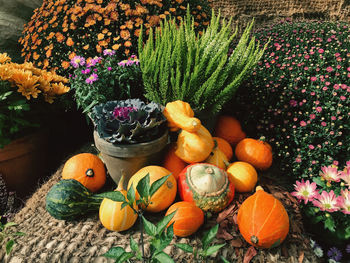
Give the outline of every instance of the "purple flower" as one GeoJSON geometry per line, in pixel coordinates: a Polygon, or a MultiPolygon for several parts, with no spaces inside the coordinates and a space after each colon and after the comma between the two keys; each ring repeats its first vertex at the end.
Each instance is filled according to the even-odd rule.
{"type": "Polygon", "coordinates": [[[116,52],[114,50],[110,49],[106,49],[103,51],[103,55],[106,56],[111,56],[115,55],[116,52]]]}
{"type": "Polygon", "coordinates": [[[342,255],[341,251],[337,248],[335,247],[333,247],[328,250],[327,255],[330,258],[328,259],[332,259],[338,262],[339,261],[342,259],[342,255]]]}
{"type": "Polygon", "coordinates": [[[75,56],[70,62],[70,63],[74,68],[78,68],[79,66],[83,66],[85,63],[85,58],[80,56],[75,56]]]}
{"type": "Polygon", "coordinates": [[[350,245],[349,243],[346,247],[346,251],[349,255],[350,253],[350,245]]]}
{"type": "Polygon", "coordinates": [[[107,70],[110,71],[112,70],[112,67],[108,67],[107,70]]]}
{"type": "Polygon", "coordinates": [[[81,71],[83,75],[84,74],[89,74],[91,70],[88,68],[86,69],[81,71]]]}
{"type": "Polygon", "coordinates": [[[95,57],[89,61],[86,66],[88,67],[92,67],[94,66],[102,60],[102,58],[100,57],[95,57]]]}
{"type": "Polygon", "coordinates": [[[90,75],[85,81],[87,84],[91,84],[98,80],[98,75],[94,73],[90,75]]]}
{"type": "Polygon", "coordinates": [[[121,120],[129,120],[129,113],[137,110],[137,108],[133,107],[116,107],[113,112],[113,116],[121,120]]]}

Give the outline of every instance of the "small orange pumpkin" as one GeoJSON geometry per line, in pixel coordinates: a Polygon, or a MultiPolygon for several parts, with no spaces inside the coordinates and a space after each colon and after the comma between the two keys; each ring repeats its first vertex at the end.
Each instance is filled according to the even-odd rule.
{"type": "Polygon", "coordinates": [[[214,130],[214,135],[217,137],[223,138],[233,146],[234,146],[240,141],[246,137],[246,135],[242,130],[240,122],[235,118],[231,116],[225,115],[223,115],[219,117],[214,130]]]}
{"type": "Polygon", "coordinates": [[[188,164],[181,159],[175,154],[176,146],[176,144],[174,143],[170,145],[169,144],[169,148],[164,159],[163,163],[163,167],[170,171],[174,176],[176,180],[178,179],[178,175],[187,165],[188,164]]]}
{"type": "Polygon", "coordinates": [[[135,191],[136,200],[140,197],[137,192],[136,187],[139,181],[149,173],[150,179],[150,184],[163,177],[170,174],[170,175],[163,185],[157,190],[150,200],[151,204],[144,210],[151,212],[159,212],[164,210],[170,206],[174,201],[176,196],[177,190],[177,183],[175,178],[170,171],[160,166],[147,166],[142,168],[131,177],[128,183],[128,190],[132,184],[135,191]]]}
{"type": "Polygon", "coordinates": [[[251,164],[244,162],[238,161],[240,162],[235,162],[229,165],[226,171],[231,181],[234,185],[237,192],[248,192],[253,191],[258,179],[258,177],[257,173],[255,169],[251,164]]]}
{"type": "Polygon", "coordinates": [[[289,217],[282,203],[270,194],[265,192],[262,187],[258,186],[255,194],[249,197],[243,202],[238,211],[237,222],[240,232],[245,240],[252,245],[259,248],[271,248],[280,245],[286,237],[289,231],[289,217]]]}
{"type": "Polygon", "coordinates": [[[196,132],[189,132],[185,130],[181,131],[178,137],[177,143],[177,147],[175,153],[181,159],[188,163],[195,163],[203,161],[208,157],[214,147],[214,141],[210,133],[205,127],[201,125],[200,129],[196,132]]]}
{"type": "Polygon", "coordinates": [[[74,156],[67,160],[63,168],[62,173],[62,179],[74,179],[78,181],[88,189],[93,192],[96,192],[104,186],[106,179],[106,173],[104,164],[99,157],[93,154],[89,153],[82,153],[74,156]]]}
{"type": "Polygon", "coordinates": [[[233,150],[231,146],[225,139],[218,137],[213,137],[214,141],[216,141],[219,149],[225,154],[228,160],[232,160],[231,159],[233,156],[233,150]]]}
{"type": "Polygon", "coordinates": [[[193,203],[185,201],[181,201],[173,204],[169,208],[166,213],[167,216],[176,210],[176,212],[171,220],[168,225],[169,227],[174,221],[173,229],[176,236],[182,237],[186,237],[191,235],[196,232],[199,228],[204,222],[204,212],[198,207],[193,203]]]}
{"type": "MultiPolygon", "coordinates": [[[[122,202],[116,202],[108,198],[104,198],[100,206],[99,213],[99,217],[101,222],[104,227],[112,231],[124,231],[130,228],[134,225],[136,221],[138,216],[129,206],[121,207],[122,202]]],[[[116,191],[120,191],[127,198],[127,192],[124,188],[123,190],[124,174],[120,180],[117,187],[116,191]]],[[[138,208],[135,202],[133,207],[136,211],[138,208]]]]}
{"type": "Polygon", "coordinates": [[[252,165],[259,170],[267,170],[272,164],[273,155],[272,154],[272,149],[269,144],[262,140],[258,140],[250,138],[245,138],[238,143],[235,150],[235,154],[238,160],[250,163],[252,165]]]}
{"type": "Polygon", "coordinates": [[[216,140],[214,138],[214,143],[215,145],[209,156],[204,162],[205,163],[207,163],[215,165],[222,169],[226,170],[228,163],[229,165],[227,157],[223,151],[219,148],[216,140]]]}

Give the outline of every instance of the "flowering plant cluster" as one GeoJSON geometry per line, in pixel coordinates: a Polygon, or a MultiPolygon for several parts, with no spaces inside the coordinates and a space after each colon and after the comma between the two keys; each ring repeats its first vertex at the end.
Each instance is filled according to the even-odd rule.
{"type": "Polygon", "coordinates": [[[295,191],[291,193],[301,202],[308,217],[315,223],[322,221],[324,222],[324,227],[333,232],[337,231],[341,235],[346,239],[350,239],[350,161],[348,161],[345,168],[339,171],[337,165],[323,166],[318,176],[314,176],[312,184],[309,180],[296,181],[294,187],[295,191]]]}
{"type": "Polygon", "coordinates": [[[238,93],[237,103],[240,116],[248,129],[248,133],[256,133],[260,136],[264,135],[273,147],[281,162],[281,169],[288,171],[292,178],[311,178],[318,173],[321,167],[331,165],[335,160],[341,165],[345,165],[346,161],[350,160],[350,135],[350,81],[350,52],[349,25],[344,23],[318,22],[302,22],[294,23],[287,21],[256,33],[258,39],[264,43],[270,39],[270,43],[250,81],[238,93]]]}
{"type": "Polygon", "coordinates": [[[86,59],[81,56],[75,56],[70,62],[73,68],[75,68],[74,72],[70,79],[71,86],[75,93],[75,99],[78,106],[82,109],[84,113],[89,113],[95,105],[112,100],[121,100],[142,97],[143,89],[142,75],[139,64],[139,60],[135,56],[131,56],[128,60],[119,61],[115,51],[110,49],[104,49],[102,57],[97,57],[90,59],[86,59]]]}
{"type": "Polygon", "coordinates": [[[0,54],[0,147],[2,147],[17,137],[27,133],[29,129],[40,126],[46,115],[42,112],[49,112],[54,108],[50,107],[57,95],[61,95],[69,91],[69,87],[64,84],[68,83],[68,79],[51,72],[37,68],[31,63],[25,63],[21,64],[13,63],[6,53],[0,54]]]}
{"type": "Polygon", "coordinates": [[[131,54],[136,54],[137,40],[140,34],[142,24],[147,34],[150,27],[157,26],[161,20],[170,15],[179,19],[186,13],[188,5],[194,16],[196,28],[200,31],[209,24],[210,14],[209,2],[205,0],[175,0],[171,1],[153,0],[137,0],[133,1],[125,0],[59,0],[55,1],[44,0],[42,6],[35,10],[31,20],[24,28],[20,42],[23,46],[22,55],[26,61],[32,61],[37,65],[45,68],[50,67],[62,73],[69,69],[69,61],[79,54],[87,58],[94,57],[96,53],[101,54],[104,49],[112,49],[118,52],[119,59],[125,59],[131,54]]]}

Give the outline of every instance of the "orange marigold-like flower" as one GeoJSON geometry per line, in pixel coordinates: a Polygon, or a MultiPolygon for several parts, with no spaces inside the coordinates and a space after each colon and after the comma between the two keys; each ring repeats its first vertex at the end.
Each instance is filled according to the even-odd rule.
{"type": "Polygon", "coordinates": [[[0,53],[0,64],[2,64],[6,63],[11,62],[11,58],[6,54],[8,53],[0,53]]]}
{"type": "Polygon", "coordinates": [[[120,36],[125,40],[129,39],[130,37],[130,32],[127,30],[121,30],[120,32],[120,36]]]}

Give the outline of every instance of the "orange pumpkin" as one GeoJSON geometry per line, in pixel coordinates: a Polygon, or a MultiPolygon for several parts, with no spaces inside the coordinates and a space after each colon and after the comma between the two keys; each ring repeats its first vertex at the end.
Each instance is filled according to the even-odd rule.
{"type": "Polygon", "coordinates": [[[97,192],[98,190],[102,188],[105,183],[106,179],[106,173],[104,164],[99,157],[93,154],[89,153],[82,153],[74,156],[69,159],[65,164],[62,171],[62,179],[74,179],[78,181],[88,189],[93,192],[97,192]]]}
{"type": "Polygon", "coordinates": [[[218,137],[213,137],[214,141],[216,141],[219,149],[225,154],[228,160],[232,160],[231,159],[233,156],[233,151],[231,146],[225,139],[218,137]]]}
{"type": "Polygon", "coordinates": [[[272,149],[270,145],[262,140],[258,140],[250,138],[245,138],[236,145],[235,154],[238,160],[250,163],[252,165],[259,170],[267,170],[272,164],[272,160],[273,158],[272,153],[272,149]]]}
{"type": "Polygon", "coordinates": [[[169,208],[165,214],[168,215],[175,211],[176,211],[172,219],[168,225],[171,225],[174,221],[173,229],[176,236],[182,237],[186,237],[191,235],[196,232],[199,228],[204,222],[204,212],[193,203],[184,201],[183,201],[172,204],[169,208]]]}
{"type": "Polygon", "coordinates": [[[163,112],[164,115],[167,119],[168,123],[168,127],[169,127],[171,131],[176,131],[180,129],[183,129],[189,132],[197,132],[201,125],[201,123],[199,119],[194,117],[194,113],[192,109],[188,103],[180,100],[179,100],[167,103],[165,108],[163,112]]]}
{"type": "Polygon", "coordinates": [[[255,169],[251,164],[244,162],[235,162],[231,164],[230,164],[227,169],[226,171],[231,181],[234,185],[237,192],[248,192],[253,191],[254,188],[257,182],[258,177],[257,173],[255,169]]]}
{"type": "Polygon", "coordinates": [[[210,133],[205,127],[201,125],[200,129],[196,132],[189,132],[185,130],[181,131],[178,137],[177,143],[177,147],[175,153],[181,159],[188,163],[195,163],[203,161],[208,157],[214,147],[214,141],[210,133]]]}
{"type": "MultiPolygon", "coordinates": [[[[116,202],[108,198],[104,198],[100,206],[99,213],[99,218],[103,226],[108,229],[112,231],[124,231],[130,228],[134,225],[136,221],[138,216],[129,206],[121,207],[122,202],[116,202]]],[[[125,189],[123,189],[124,176],[122,176],[117,187],[116,191],[120,191],[127,198],[127,193],[125,189]]],[[[134,209],[137,210],[138,208],[134,202],[134,209]]]]}
{"type": "Polygon", "coordinates": [[[260,186],[257,186],[255,194],[249,197],[243,202],[238,211],[237,222],[240,232],[245,240],[252,245],[259,248],[270,248],[275,247],[282,243],[286,237],[289,231],[289,217],[282,203],[270,194],[266,193],[260,186]]]}
{"type": "Polygon", "coordinates": [[[233,146],[234,146],[240,141],[246,137],[246,135],[242,130],[240,122],[232,116],[223,115],[219,117],[214,130],[214,135],[217,137],[223,138],[233,146]]]}
{"type": "Polygon", "coordinates": [[[215,145],[212,151],[209,156],[204,162],[205,163],[207,163],[215,165],[222,169],[226,170],[228,164],[228,160],[227,157],[219,148],[216,140],[214,140],[214,143],[215,145]]]}
{"type": "Polygon", "coordinates": [[[170,171],[174,176],[177,181],[177,179],[179,174],[187,165],[188,164],[181,159],[175,154],[176,146],[176,144],[175,143],[170,145],[163,162],[163,167],[170,171]]]}
{"type": "Polygon", "coordinates": [[[150,184],[163,177],[170,174],[169,178],[165,182],[150,199],[151,204],[144,210],[151,212],[159,212],[164,210],[170,206],[174,201],[176,196],[177,190],[177,183],[175,178],[170,171],[162,167],[158,166],[146,166],[134,174],[130,179],[128,183],[128,190],[132,184],[135,191],[136,199],[138,199],[139,195],[137,192],[136,187],[139,181],[149,173],[150,179],[150,184]]]}

